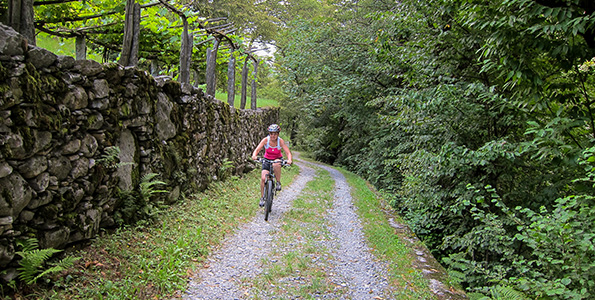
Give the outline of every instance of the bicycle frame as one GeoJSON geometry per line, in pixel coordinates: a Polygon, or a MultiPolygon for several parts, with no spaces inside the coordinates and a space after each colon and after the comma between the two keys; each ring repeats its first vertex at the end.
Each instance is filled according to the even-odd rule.
{"type": "Polygon", "coordinates": [[[287,165],[284,159],[271,160],[264,158],[257,160],[262,163],[265,162],[269,162],[269,172],[266,176],[264,187],[264,196],[266,201],[265,208],[265,218],[264,216],[265,221],[268,221],[268,217],[270,212],[271,212],[273,199],[275,195],[276,189],[276,182],[274,172],[274,163],[281,163],[281,166],[287,166],[287,165]]]}

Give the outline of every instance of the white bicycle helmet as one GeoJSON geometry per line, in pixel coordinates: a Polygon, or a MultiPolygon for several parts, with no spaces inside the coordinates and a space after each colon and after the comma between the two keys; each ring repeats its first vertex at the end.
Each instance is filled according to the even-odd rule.
{"type": "Polygon", "coordinates": [[[275,124],[271,124],[268,128],[268,132],[280,132],[280,128],[279,125],[275,124]]]}

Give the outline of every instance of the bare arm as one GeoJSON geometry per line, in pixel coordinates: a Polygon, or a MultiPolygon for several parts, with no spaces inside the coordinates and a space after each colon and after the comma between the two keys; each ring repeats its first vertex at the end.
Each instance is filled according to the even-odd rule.
{"type": "Polygon", "coordinates": [[[280,144],[282,148],[287,155],[288,159],[287,158],[287,163],[292,164],[292,156],[291,152],[288,147],[286,143],[285,143],[283,139],[280,139],[280,144]]]}
{"type": "Polygon", "coordinates": [[[257,159],[257,156],[264,146],[266,142],[266,138],[264,138],[259,144],[254,151],[252,155],[252,159],[255,160],[257,159]]]}

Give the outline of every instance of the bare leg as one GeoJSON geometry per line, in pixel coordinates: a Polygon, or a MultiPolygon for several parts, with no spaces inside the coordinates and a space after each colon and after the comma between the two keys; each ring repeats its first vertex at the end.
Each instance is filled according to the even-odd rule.
{"type": "Polygon", "coordinates": [[[282,168],[281,163],[275,163],[273,167],[274,167],[274,173],[277,182],[280,182],[281,176],[281,170],[282,168]]]}
{"type": "Polygon", "coordinates": [[[266,179],[266,177],[269,172],[268,170],[262,170],[261,175],[261,180],[260,184],[261,188],[261,197],[265,196],[264,195],[264,183],[266,179]]]}

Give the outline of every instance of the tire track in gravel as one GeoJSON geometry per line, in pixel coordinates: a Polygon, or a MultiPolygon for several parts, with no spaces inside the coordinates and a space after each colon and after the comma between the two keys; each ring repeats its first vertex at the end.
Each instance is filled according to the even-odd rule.
{"type": "Polygon", "coordinates": [[[351,189],[342,173],[335,169],[324,165],[313,164],[328,171],[335,181],[334,205],[326,218],[329,222],[334,244],[333,251],[335,271],[345,282],[341,283],[349,288],[348,296],[352,299],[384,299],[384,292],[388,289],[387,266],[372,255],[371,250],[367,245],[363,232],[363,227],[357,214],[351,195],[351,189]]]}
{"type": "Polygon", "coordinates": [[[273,246],[273,232],[281,228],[280,220],[283,214],[291,209],[292,203],[302,191],[308,182],[315,178],[314,166],[327,170],[335,181],[334,202],[333,207],[326,216],[333,238],[328,244],[334,258],[331,263],[334,267],[331,278],[334,283],[347,287],[348,291],[341,299],[381,299],[388,286],[386,267],[375,259],[365,241],[361,223],[353,205],[349,187],[344,176],[338,171],[330,167],[295,159],[300,167],[300,173],[291,185],[285,187],[278,195],[268,222],[263,221],[262,209],[252,221],[243,225],[236,234],[223,242],[222,247],[211,255],[204,264],[209,267],[202,268],[191,282],[184,299],[246,299],[253,295],[250,287],[241,283],[247,279],[251,279],[261,274],[263,270],[262,260],[270,253],[273,246]]]}
{"type": "MultiPolygon", "coordinates": [[[[249,294],[249,290],[241,290],[241,281],[245,278],[252,278],[258,276],[262,271],[261,259],[265,257],[271,251],[272,237],[271,232],[281,227],[280,220],[283,214],[291,208],[292,201],[299,195],[309,181],[314,178],[315,173],[314,169],[300,165],[300,173],[291,185],[283,187],[282,191],[277,194],[268,222],[264,222],[263,209],[256,215],[252,221],[243,225],[236,234],[223,242],[222,247],[210,256],[204,264],[209,267],[201,269],[196,277],[190,282],[188,292],[182,299],[243,299],[249,294]]],[[[256,206],[258,199],[254,198],[254,202],[256,206]]]]}

